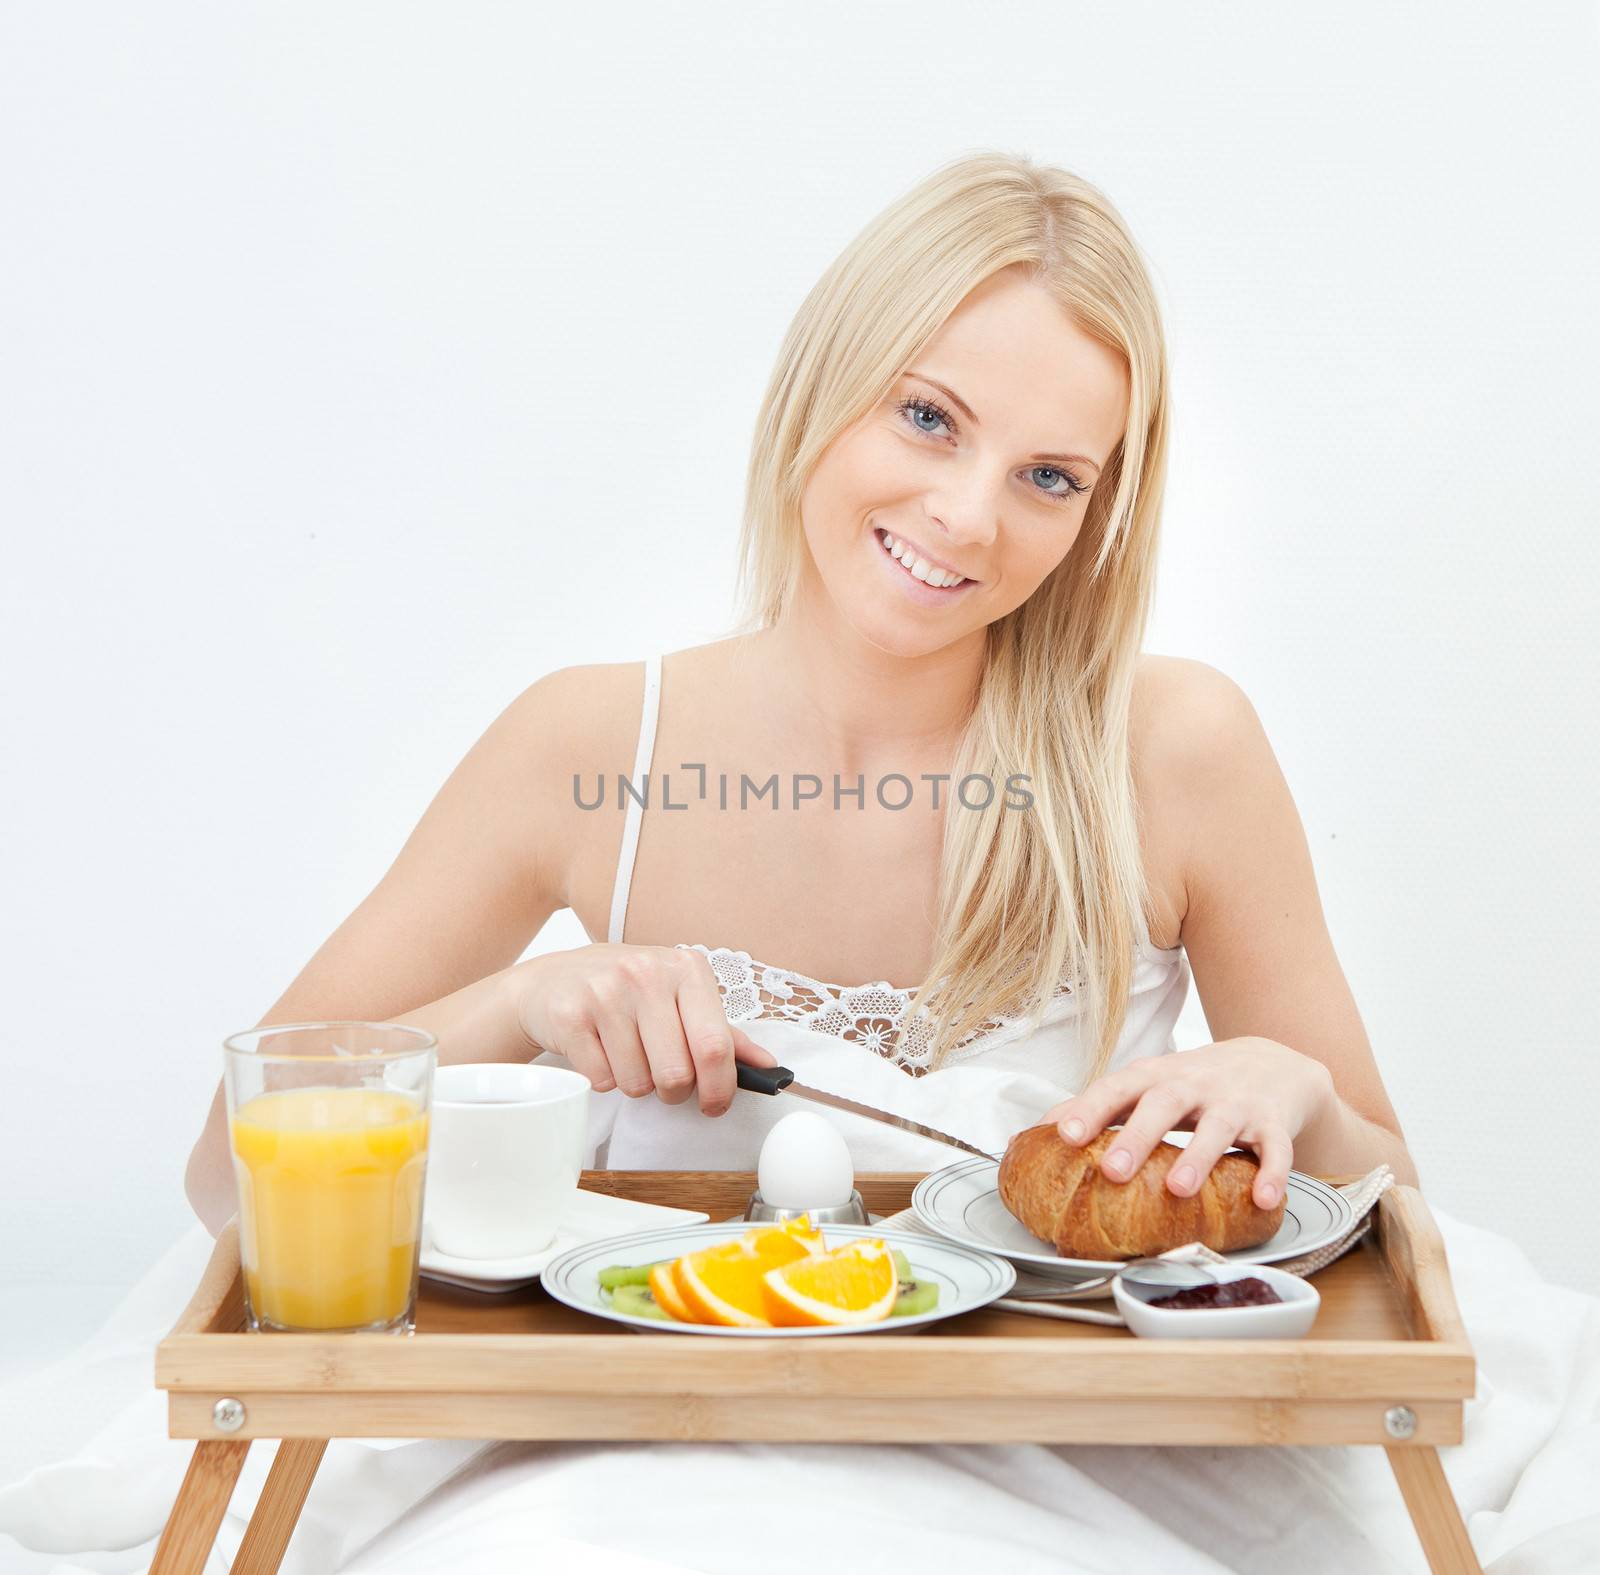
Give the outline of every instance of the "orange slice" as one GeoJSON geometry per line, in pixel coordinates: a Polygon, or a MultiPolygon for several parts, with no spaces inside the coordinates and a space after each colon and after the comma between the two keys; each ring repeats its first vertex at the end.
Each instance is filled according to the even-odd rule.
{"type": "Polygon", "coordinates": [[[680,1321],[699,1322],[690,1306],[683,1299],[676,1286],[672,1273],[672,1263],[664,1263],[653,1266],[649,1276],[649,1286],[658,1304],[674,1318],[680,1321]]]}
{"type": "Polygon", "coordinates": [[[765,1267],[769,1268],[827,1251],[820,1231],[810,1224],[808,1216],[802,1216],[776,1225],[763,1225],[748,1231],[742,1240],[752,1245],[756,1252],[766,1260],[765,1267]]]}
{"type": "Polygon", "coordinates": [[[673,1281],[682,1299],[692,1311],[695,1321],[740,1327],[770,1327],[762,1291],[762,1275],[773,1268],[773,1262],[748,1241],[741,1240],[709,1247],[680,1257],[672,1262],[673,1281]]]}
{"type": "Polygon", "coordinates": [[[823,1235],[805,1214],[776,1224],[753,1227],[740,1239],[705,1248],[652,1270],[650,1283],[658,1304],[681,1321],[743,1326],[769,1326],[760,1277],[770,1269],[826,1251],[823,1235]]]}
{"type": "Polygon", "coordinates": [[[783,1326],[864,1324],[888,1318],[898,1292],[897,1272],[890,1251],[882,1240],[857,1239],[833,1251],[807,1257],[767,1270],[761,1281],[765,1310],[772,1323],[783,1326]]]}
{"type": "Polygon", "coordinates": [[[793,1235],[798,1239],[806,1243],[809,1249],[815,1252],[822,1252],[827,1250],[821,1230],[811,1220],[809,1213],[803,1213],[771,1227],[793,1235]]]}

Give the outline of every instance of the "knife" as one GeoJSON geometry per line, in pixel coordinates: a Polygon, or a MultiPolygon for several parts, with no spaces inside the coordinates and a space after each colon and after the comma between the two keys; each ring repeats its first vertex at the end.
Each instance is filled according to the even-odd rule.
{"type": "Polygon", "coordinates": [[[985,1151],[951,1135],[909,1119],[856,1101],[795,1082],[793,1071],[783,1066],[761,1067],[739,1062],[737,1066],[737,1085],[740,1089],[770,1095],[786,1092],[804,1099],[868,1118],[954,1147],[989,1160],[998,1161],[1002,1156],[985,1151]]]}

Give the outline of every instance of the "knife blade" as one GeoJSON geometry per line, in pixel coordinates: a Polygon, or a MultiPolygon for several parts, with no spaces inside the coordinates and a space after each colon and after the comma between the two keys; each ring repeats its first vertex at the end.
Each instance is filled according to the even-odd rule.
{"type": "Polygon", "coordinates": [[[996,1161],[1003,1157],[976,1147],[959,1138],[905,1117],[841,1096],[806,1086],[795,1081],[793,1071],[783,1066],[759,1067],[740,1062],[737,1066],[737,1086],[748,1091],[772,1095],[784,1092],[876,1121],[957,1148],[974,1155],[996,1161]]]}

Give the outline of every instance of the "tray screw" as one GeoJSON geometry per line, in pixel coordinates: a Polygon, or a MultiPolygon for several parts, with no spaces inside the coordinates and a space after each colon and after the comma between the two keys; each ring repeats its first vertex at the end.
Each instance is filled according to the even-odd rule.
{"type": "Polygon", "coordinates": [[[214,1405],[212,1414],[214,1424],[219,1431],[234,1433],[242,1427],[246,1418],[246,1411],[242,1402],[234,1398],[223,1398],[214,1405]]]}
{"type": "Polygon", "coordinates": [[[1407,1406],[1395,1406],[1386,1411],[1384,1417],[1385,1430],[1392,1438],[1405,1439],[1412,1437],[1416,1431],[1417,1419],[1415,1413],[1407,1406]]]}

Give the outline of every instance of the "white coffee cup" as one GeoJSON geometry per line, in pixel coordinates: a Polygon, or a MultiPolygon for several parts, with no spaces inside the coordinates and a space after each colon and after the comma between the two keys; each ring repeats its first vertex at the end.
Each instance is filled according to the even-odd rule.
{"type": "Polygon", "coordinates": [[[575,1071],[544,1065],[487,1063],[439,1065],[434,1071],[424,1210],[424,1232],[440,1253],[467,1258],[509,1258],[535,1253],[551,1243],[580,1178],[586,1138],[590,1079],[575,1071]]]}

